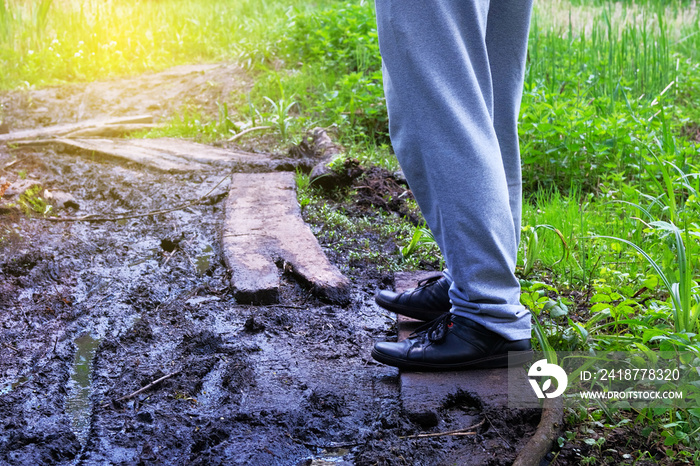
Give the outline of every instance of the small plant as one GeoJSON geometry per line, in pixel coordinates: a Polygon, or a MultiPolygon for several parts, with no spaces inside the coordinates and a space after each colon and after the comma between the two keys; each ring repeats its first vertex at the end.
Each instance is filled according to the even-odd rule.
{"type": "Polygon", "coordinates": [[[229,112],[229,108],[226,102],[220,103],[222,102],[217,101],[218,117],[214,130],[215,133],[221,137],[225,138],[229,137],[237,132],[238,128],[236,124],[231,119],[229,112]]]}
{"type": "Polygon", "coordinates": [[[424,225],[415,229],[410,241],[406,246],[401,249],[402,258],[406,259],[417,251],[420,246],[424,244],[436,244],[434,236],[430,230],[424,225]]]}
{"type": "Polygon", "coordinates": [[[651,222],[650,225],[672,235],[675,248],[678,276],[677,280],[671,275],[664,272],[663,268],[646,252],[639,246],[625,239],[601,235],[596,237],[619,241],[631,247],[643,257],[651,266],[663,283],[672,300],[673,320],[674,328],[677,333],[694,333],[697,328],[700,306],[700,302],[694,292],[695,285],[692,278],[692,266],[689,255],[686,250],[686,242],[682,236],[688,237],[688,231],[684,232],[671,223],[661,221],[651,222]]]}
{"type": "Polygon", "coordinates": [[[303,212],[305,207],[309,205],[311,201],[310,183],[310,179],[309,175],[297,170],[295,176],[295,180],[297,188],[297,196],[299,204],[303,212]]]}
{"type": "Polygon", "coordinates": [[[548,362],[555,364],[557,363],[557,355],[554,348],[550,342],[550,335],[545,326],[539,320],[543,315],[545,308],[551,300],[547,295],[547,291],[553,290],[552,287],[542,283],[535,283],[523,288],[521,295],[521,303],[532,313],[535,336],[548,362]]]}
{"type": "Polygon", "coordinates": [[[566,259],[569,251],[569,247],[563,234],[558,229],[551,225],[542,224],[540,225],[522,227],[522,240],[526,252],[524,258],[523,277],[527,278],[533,270],[534,265],[538,258],[540,253],[539,236],[538,238],[537,230],[542,228],[554,232],[558,237],[562,244],[562,257],[552,265],[556,265],[566,259]]]}
{"type": "Polygon", "coordinates": [[[280,134],[282,141],[286,142],[288,138],[290,129],[293,119],[290,114],[290,110],[298,103],[294,101],[289,102],[288,103],[284,97],[280,98],[277,102],[266,96],[262,97],[270,104],[272,112],[268,115],[268,119],[272,122],[280,134]]]}
{"type": "Polygon", "coordinates": [[[30,216],[33,214],[48,215],[52,208],[52,206],[45,201],[39,194],[41,190],[41,186],[36,186],[26,190],[25,192],[20,195],[19,204],[26,215],[30,216]]]}

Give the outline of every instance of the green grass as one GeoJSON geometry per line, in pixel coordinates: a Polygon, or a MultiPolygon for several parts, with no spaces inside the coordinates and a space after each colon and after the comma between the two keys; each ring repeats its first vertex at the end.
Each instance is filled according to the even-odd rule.
{"type": "MultiPolygon", "coordinates": [[[[312,187],[308,186],[307,181],[301,181],[300,196],[300,203],[303,207],[304,219],[312,225],[315,234],[326,249],[337,254],[337,258],[346,273],[366,275],[368,267],[382,273],[419,269],[422,262],[438,264],[441,256],[435,243],[422,244],[410,253],[404,254],[402,250],[404,246],[410,244],[414,234],[414,228],[406,219],[398,219],[393,215],[380,210],[370,214],[362,214],[347,212],[343,206],[343,202],[352,202],[353,192],[346,193],[342,202],[329,200],[312,187]]],[[[297,183],[306,178],[297,176],[297,183]]]]}
{"type": "Polygon", "coordinates": [[[617,180],[645,183],[644,147],[659,142],[667,146],[678,145],[671,155],[680,166],[687,160],[697,159],[697,149],[686,141],[674,139],[688,118],[683,109],[697,107],[698,45],[698,13],[675,2],[675,8],[652,5],[646,8],[617,3],[607,3],[601,7],[573,7],[553,0],[539,7],[548,14],[539,13],[534,16],[529,50],[530,58],[523,102],[520,132],[523,142],[523,162],[528,174],[525,185],[531,190],[552,186],[566,190],[573,184],[592,191],[599,183],[617,180]]]}
{"type": "Polygon", "coordinates": [[[20,0],[0,1],[0,64],[4,68],[0,78],[0,89],[43,85],[69,81],[83,81],[160,69],[178,64],[203,61],[234,60],[253,68],[273,59],[272,40],[293,24],[293,11],[302,11],[328,3],[322,1],[314,5],[302,0],[238,0],[234,2],[222,0],[165,0],[153,1],[125,0],[86,1],[72,0],[28,2],[20,0]]]}

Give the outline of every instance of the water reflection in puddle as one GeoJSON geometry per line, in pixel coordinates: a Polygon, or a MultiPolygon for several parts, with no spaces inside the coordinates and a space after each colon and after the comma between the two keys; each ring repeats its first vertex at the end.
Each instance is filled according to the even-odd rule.
{"type": "Polygon", "coordinates": [[[7,384],[1,387],[0,388],[0,395],[4,395],[7,394],[16,389],[16,388],[29,380],[30,379],[24,376],[21,376],[15,381],[7,384]]]}
{"type": "Polygon", "coordinates": [[[322,449],[320,453],[308,459],[312,461],[308,464],[312,466],[335,466],[337,465],[342,466],[355,464],[351,461],[344,458],[350,454],[350,449],[341,448],[336,449],[322,449]]]}
{"type": "Polygon", "coordinates": [[[77,349],[75,355],[71,375],[69,395],[66,401],[66,411],[72,419],[72,424],[73,430],[82,443],[85,439],[88,433],[91,410],[90,398],[91,386],[92,361],[100,341],[88,333],[75,339],[74,343],[77,349]]]}
{"type": "Polygon", "coordinates": [[[210,266],[210,261],[213,255],[213,248],[208,244],[203,250],[201,255],[196,258],[196,267],[198,275],[203,275],[209,270],[210,266]]]}

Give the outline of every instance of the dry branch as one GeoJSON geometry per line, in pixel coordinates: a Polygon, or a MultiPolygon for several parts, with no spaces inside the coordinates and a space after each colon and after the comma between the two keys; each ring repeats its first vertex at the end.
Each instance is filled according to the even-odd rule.
{"type": "Polygon", "coordinates": [[[115,401],[119,402],[124,401],[134,397],[146,391],[161,382],[171,377],[180,373],[179,369],[178,371],[173,372],[162,377],[152,382],[140,389],[128,395],[122,397],[115,401]]]}
{"type": "Polygon", "coordinates": [[[240,132],[228,139],[228,142],[233,142],[237,140],[243,136],[249,133],[256,131],[266,130],[272,128],[272,126],[259,126],[255,127],[249,128],[240,132]]]}
{"type": "Polygon", "coordinates": [[[415,435],[404,436],[398,437],[402,439],[424,438],[444,436],[476,435],[475,429],[479,427],[485,423],[485,419],[474,425],[467,427],[459,429],[449,431],[434,433],[415,434],[415,435]]]}

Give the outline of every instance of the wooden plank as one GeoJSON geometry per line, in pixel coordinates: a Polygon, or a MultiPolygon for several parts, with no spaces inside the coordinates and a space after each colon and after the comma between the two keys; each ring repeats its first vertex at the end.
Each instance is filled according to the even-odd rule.
{"type": "Polygon", "coordinates": [[[268,154],[256,154],[240,151],[225,149],[174,138],[134,139],[80,138],[57,138],[14,142],[19,146],[45,145],[49,144],[62,147],[68,150],[73,150],[103,157],[125,160],[168,172],[186,172],[210,170],[214,168],[232,168],[238,166],[263,168],[270,171],[276,164],[268,154]]]}
{"type": "Polygon", "coordinates": [[[14,131],[4,134],[0,134],[0,142],[11,142],[15,141],[40,139],[60,137],[74,132],[112,125],[126,125],[149,124],[153,123],[153,116],[149,115],[136,115],[132,116],[111,118],[103,118],[86,120],[74,123],[69,123],[50,126],[46,127],[14,131]]]}
{"type": "Polygon", "coordinates": [[[234,164],[240,164],[264,167],[268,167],[272,158],[267,154],[256,154],[242,151],[219,148],[211,146],[175,138],[154,138],[152,139],[134,139],[127,141],[130,146],[137,147],[169,154],[190,161],[218,166],[231,166],[234,164]]]}
{"type": "Polygon", "coordinates": [[[232,273],[231,281],[237,301],[241,303],[266,304],[276,303],[279,299],[279,273],[276,263],[284,263],[285,267],[310,287],[313,293],[332,302],[345,303],[349,301],[350,282],[328,260],[310,229],[303,221],[296,197],[294,174],[286,172],[277,173],[233,174],[231,188],[226,205],[226,213],[222,235],[222,241],[225,260],[232,273]]]}
{"type": "Polygon", "coordinates": [[[133,162],[167,172],[188,172],[205,170],[206,166],[200,163],[188,160],[173,154],[166,150],[156,150],[143,147],[131,143],[132,140],[90,139],[67,139],[61,138],[50,141],[51,143],[90,154],[108,158],[116,158],[133,162]]]}
{"type": "Polygon", "coordinates": [[[93,127],[83,128],[68,133],[62,136],[68,138],[84,138],[93,137],[108,138],[123,137],[138,132],[160,128],[164,125],[148,123],[130,123],[128,124],[116,124],[102,125],[93,127]]]}

